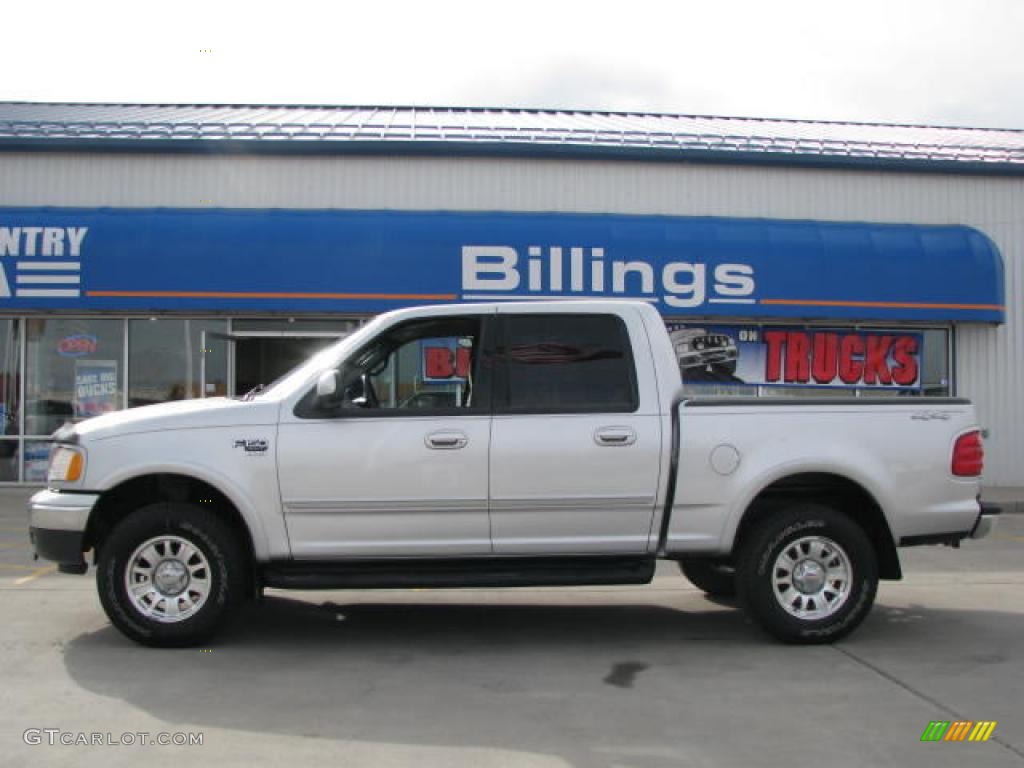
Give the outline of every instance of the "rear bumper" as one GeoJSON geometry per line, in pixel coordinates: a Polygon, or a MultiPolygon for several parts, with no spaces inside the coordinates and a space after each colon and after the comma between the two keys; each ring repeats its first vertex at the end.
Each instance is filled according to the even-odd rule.
{"type": "Polygon", "coordinates": [[[84,536],[90,513],[98,498],[98,494],[63,493],[46,490],[36,493],[28,503],[30,538],[37,556],[57,563],[63,572],[84,573],[86,566],[83,556],[84,536]]]}
{"type": "Polygon", "coordinates": [[[968,538],[979,539],[986,537],[991,533],[1001,512],[1001,508],[992,504],[979,502],[979,511],[970,530],[963,530],[906,536],[902,537],[899,542],[900,547],[939,544],[958,547],[961,541],[968,538]]]}
{"type": "Polygon", "coordinates": [[[995,505],[987,503],[981,503],[981,509],[977,520],[969,535],[973,539],[979,539],[988,536],[991,532],[1001,512],[1001,508],[995,505]]]}

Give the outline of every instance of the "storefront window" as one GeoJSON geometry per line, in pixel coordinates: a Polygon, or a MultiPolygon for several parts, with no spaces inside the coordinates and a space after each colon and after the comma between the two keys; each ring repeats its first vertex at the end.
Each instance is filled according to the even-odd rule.
{"type": "Polygon", "coordinates": [[[19,457],[21,446],[20,440],[15,439],[4,439],[0,441],[0,483],[17,482],[19,478],[18,474],[19,470],[19,457]]]}
{"type": "Polygon", "coordinates": [[[945,329],[929,329],[924,331],[923,372],[923,389],[922,394],[930,396],[945,396],[951,394],[949,348],[949,332],[945,329]]]}
{"type": "Polygon", "coordinates": [[[13,482],[18,480],[20,444],[16,436],[20,434],[20,347],[18,335],[19,321],[15,319],[1,319],[0,324],[0,482],[13,482]]]}
{"type": "Polygon", "coordinates": [[[313,334],[331,334],[340,337],[348,335],[357,329],[361,323],[360,319],[350,318],[295,318],[273,317],[271,318],[236,318],[232,320],[232,332],[240,334],[269,333],[275,333],[292,335],[313,334]]]}
{"type": "Polygon", "coordinates": [[[950,395],[949,330],[941,329],[756,325],[733,326],[698,323],[667,323],[683,381],[687,395],[724,396],[821,397],[950,395]]]}
{"type": "MultiPolygon", "coordinates": [[[[19,321],[15,319],[1,319],[0,324],[0,437],[20,434],[20,347],[18,335],[19,321]]],[[[4,447],[0,445],[0,456],[5,451],[4,447]]]]}
{"type": "Polygon", "coordinates": [[[48,436],[65,422],[79,420],[121,408],[123,404],[124,383],[124,324],[123,320],[27,318],[25,322],[27,342],[26,369],[25,434],[48,436]]]}
{"type": "Polygon", "coordinates": [[[129,320],[129,407],[204,396],[214,396],[227,394],[227,352],[225,339],[226,321],[161,318],[129,320]]]}

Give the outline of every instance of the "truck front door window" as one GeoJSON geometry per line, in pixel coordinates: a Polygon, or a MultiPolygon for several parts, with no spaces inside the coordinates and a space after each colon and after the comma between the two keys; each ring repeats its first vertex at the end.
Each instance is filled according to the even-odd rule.
{"type": "Polygon", "coordinates": [[[353,356],[338,369],[338,394],[328,399],[318,398],[312,391],[295,412],[301,417],[324,418],[366,415],[396,415],[400,413],[481,412],[486,408],[486,392],[480,379],[481,339],[481,321],[472,317],[455,317],[405,324],[389,331],[353,356]]]}

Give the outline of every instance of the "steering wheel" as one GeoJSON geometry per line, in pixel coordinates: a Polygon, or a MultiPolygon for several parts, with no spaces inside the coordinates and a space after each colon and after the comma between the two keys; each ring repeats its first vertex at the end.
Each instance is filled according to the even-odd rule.
{"type": "Polygon", "coordinates": [[[367,373],[363,373],[360,378],[363,390],[363,395],[366,402],[366,407],[376,409],[380,407],[378,398],[374,388],[370,377],[367,373]]]}

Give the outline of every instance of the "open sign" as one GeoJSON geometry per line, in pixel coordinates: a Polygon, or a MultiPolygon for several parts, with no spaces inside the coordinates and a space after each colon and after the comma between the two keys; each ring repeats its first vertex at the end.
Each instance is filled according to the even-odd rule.
{"type": "Polygon", "coordinates": [[[57,343],[57,350],[58,354],[64,357],[80,357],[96,353],[98,346],[98,340],[96,336],[88,334],[76,334],[64,337],[57,343]]]}

